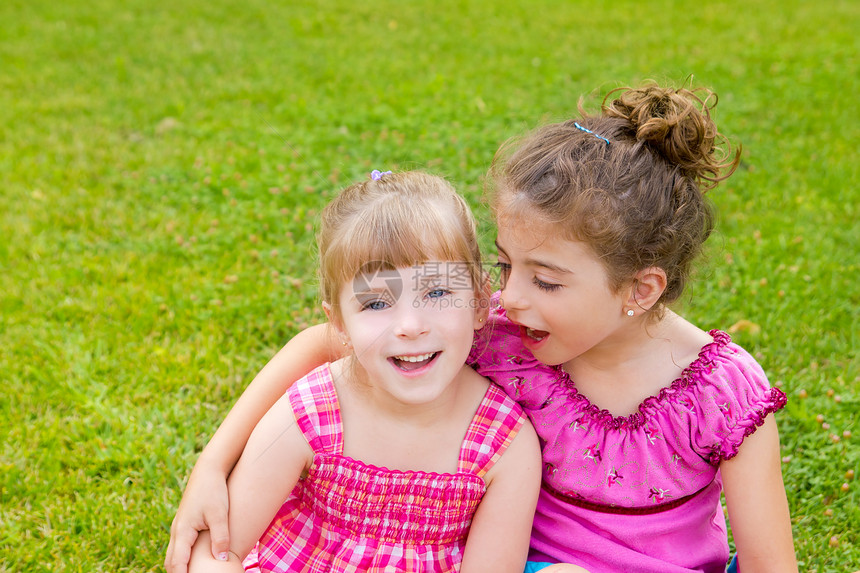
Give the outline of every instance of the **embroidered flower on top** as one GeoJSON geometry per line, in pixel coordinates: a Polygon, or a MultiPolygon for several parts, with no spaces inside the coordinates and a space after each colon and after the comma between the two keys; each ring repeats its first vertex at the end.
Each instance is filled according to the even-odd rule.
{"type": "Polygon", "coordinates": [[[375,181],[380,179],[385,175],[392,174],[392,171],[386,171],[382,172],[378,170],[373,170],[371,173],[371,179],[375,181]]]}
{"type": "Polygon", "coordinates": [[[663,439],[659,433],[659,429],[650,425],[645,427],[645,433],[648,440],[650,444],[654,444],[656,439],[663,439]]]}
{"type": "Polygon", "coordinates": [[[648,498],[653,500],[657,503],[662,503],[667,495],[669,490],[664,489],[660,488],[651,488],[649,492],[648,498]]]}
{"type": "Polygon", "coordinates": [[[515,376],[510,379],[510,384],[514,389],[515,398],[519,398],[521,395],[521,391],[523,387],[524,379],[522,376],[515,376]]]}
{"type": "Polygon", "coordinates": [[[597,444],[594,444],[584,449],[583,459],[590,459],[597,463],[601,461],[602,457],[597,444]]]}

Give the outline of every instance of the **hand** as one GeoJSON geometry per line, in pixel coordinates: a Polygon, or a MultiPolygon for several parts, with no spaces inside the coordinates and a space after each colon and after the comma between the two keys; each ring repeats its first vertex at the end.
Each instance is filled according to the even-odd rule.
{"type": "Polygon", "coordinates": [[[200,531],[209,530],[210,534],[212,555],[216,560],[226,561],[229,548],[228,511],[229,507],[228,492],[225,476],[217,471],[208,470],[204,467],[195,467],[184,493],[178,510],[171,526],[171,533],[164,564],[168,573],[187,573],[191,550],[200,531]]]}

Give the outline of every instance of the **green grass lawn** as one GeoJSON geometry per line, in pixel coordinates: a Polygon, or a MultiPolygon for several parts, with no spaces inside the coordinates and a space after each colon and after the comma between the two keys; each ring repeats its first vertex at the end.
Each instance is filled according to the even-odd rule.
{"type": "Polygon", "coordinates": [[[7,0],[0,4],[0,375],[0,571],[147,571],[160,569],[172,517],[194,459],[242,389],[273,353],[300,328],[321,319],[314,276],[314,227],[320,207],[340,188],[376,169],[424,169],[446,176],[467,196],[482,221],[482,242],[491,256],[493,228],[481,195],[484,175],[498,144],[539,124],[571,116],[581,93],[599,97],[611,88],[652,78],[710,86],[720,94],[717,123],[744,151],[742,168],[711,196],[719,211],[719,229],[681,311],[703,328],[735,328],[734,339],[751,350],[791,401],[778,418],[800,570],[839,573],[860,568],[860,484],[852,477],[860,464],[858,331],[860,236],[858,126],[860,4],[853,1],[752,0],[747,2],[560,2],[556,0],[395,2],[155,1],[7,0]]]}

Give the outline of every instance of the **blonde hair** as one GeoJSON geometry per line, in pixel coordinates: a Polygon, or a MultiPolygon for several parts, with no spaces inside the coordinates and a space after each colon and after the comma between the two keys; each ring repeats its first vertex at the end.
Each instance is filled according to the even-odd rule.
{"type": "Polygon", "coordinates": [[[331,306],[331,318],[337,321],[342,320],[339,298],[342,288],[361,273],[385,269],[403,268],[434,261],[466,262],[476,296],[480,296],[484,279],[474,217],[464,199],[442,178],[418,171],[385,174],[378,179],[359,182],[343,190],[323,211],[318,235],[320,292],[323,300],[331,306]]]}

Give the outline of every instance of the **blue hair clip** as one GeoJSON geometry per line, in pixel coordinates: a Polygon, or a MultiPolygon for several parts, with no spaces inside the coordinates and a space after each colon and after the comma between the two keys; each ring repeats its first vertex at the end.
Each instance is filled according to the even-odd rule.
{"type": "Polygon", "coordinates": [[[604,141],[608,146],[611,142],[606,138],[597,134],[590,130],[582,126],[577,122],[574,122],[575,127],[580,130],[584,132],[588,133],[604,141]]]}
{"type": "Polygon", "coordinates": [[[383,175],[392,174],[392,171],[387,171],[381,172],[378,170],[373,170],[371,173],[371,179],[375,181],[381,179],[383,175]]]}

